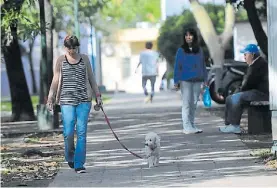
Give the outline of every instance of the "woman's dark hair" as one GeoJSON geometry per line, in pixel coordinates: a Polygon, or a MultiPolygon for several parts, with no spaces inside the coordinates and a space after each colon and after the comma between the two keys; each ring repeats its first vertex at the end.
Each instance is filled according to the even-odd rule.
{"type": "Polygon", "coordinates": [[[192,28],[189,28],[185,30],[183,35],[183,39],[184,43],[181,47],[183,48],[186,53],[198,53],[200,49],[198,42],[198,36],[196,30],[192,28]],[[189,46],[190,45],[186,42],[185,37],[188,33],[192,35],[193,36],[192,45],[190,46],[189,46]],[[192,50],[190,50],[190,48],[191,46],[192,48],[192,50]]]}
{"type": "Polygon", "coordinates": [[[78,38],[75,36],[69,35],[65,37],[64,42],[64,46],[70,49],[80,46],[80,44],[78,38]]]}

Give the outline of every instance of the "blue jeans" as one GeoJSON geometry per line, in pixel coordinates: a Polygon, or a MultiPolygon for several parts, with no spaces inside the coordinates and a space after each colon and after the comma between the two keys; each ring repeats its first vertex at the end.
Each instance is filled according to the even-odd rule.
{"type": "Polygon", "coordinates": [[[88,119],[91,107],[91,102],[83,102],[76,106],[72,105],[61,105],[61,109],[63,124],[63,131],[65,147],[65,160],[68,162],[74,162],[74,167],[75,169],[84,167],[84,165],[86,158],[86,145],[87,127],[88,119]],[[74,132],[75,124],[76,122],[77,140],[76,148],[75,150],[74,137],[74,132]]]}
{"type": "Polygon", "coordinates": [[[188,129],[194,127],[195,112],[196,110],[197,104],[201,90],[201,86],[202,82],[195,82],[181,81],[180,84],[180,88],[182,96],[182,102],[183,100],[182,107],[182,113],[183,127],[184,129],[188,129]]]}
{"type": "Polygon", "coordinates": [[[228,96],[226,99],[225,114],[225,125],[230,125],[228,124],[236,125],[240,125],[241,117],[243,112],[244,106],[249,105],[251,101],[265,101],[269,100],[269,96],[268,95],[257,90],[251,90],[247,91],[241,92],[228,96]]]}

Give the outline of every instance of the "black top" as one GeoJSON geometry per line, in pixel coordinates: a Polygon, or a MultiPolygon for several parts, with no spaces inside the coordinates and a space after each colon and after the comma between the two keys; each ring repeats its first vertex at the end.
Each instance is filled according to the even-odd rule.
{"type": "Polygon", "coordinates": [[[262,92],[266,94],[269,94],[269,90],[268,71],[268,64],[262,57],[258,57],[258,58],[253,64],[248,67],[246,75],[244,77],[241,88],[241,91],[246,91],[250,90],[255,89],[262,92]]]}

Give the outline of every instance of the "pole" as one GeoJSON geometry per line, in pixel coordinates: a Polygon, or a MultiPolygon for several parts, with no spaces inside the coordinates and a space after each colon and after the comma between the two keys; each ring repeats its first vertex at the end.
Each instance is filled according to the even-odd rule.
{"type": "Polygon", "coordinates": [[[276,157],[277,149],[277,89],[276,85],[277,79],[277,53],[276,55],[277,47],[277,42],[276,44],[277,37],[277,33],[275,32],[277,29],[277,1],[275,0],[268,0],[267,3],[267,8],[268,38],[268,60],[269,76],[269,80],[270,102],[270,109],[272,112],[272,137],[273,141],[272,152],[276,154],[275,155],[276,157]]]}
{"type": "MultiPolygon", "coordinates": [[[[50,0],[44,0],[45,19],[46,27],[45,29],[46,33],[46,49],[47,53],[46,58],[48,82],[47,87],[47,95],[48,95],[51,85],[53,77],[53,25],[53,7],[50,0]]],[[[59,113],[58,108],[54,108],[53,111],[53,117],[51,113],[51,120],[49,123],[50,128],[52,129],[59,128],[59,113]]]]}
{"type": "Polygon", "coordinates": [[[101,42],[102,36],[101,34],[99,37],[99,54],[98,52],[99,58],[99,71],[100,73],[99,78],[100,76],[99,81],[99,85],[102,86],[103,86],[103,82],[102,67],[102,51],[101,48],[102,50],[101,45],[102,40],[101,42]]]}
{"type": "Polygon", "coordinates": [[[49,90],[52,82],[53,76],[53,30],[53,7],[49,0],[44,0],[45,12],[46,33],[46,46],[47,56],[46,56],[48,76],[48,88],[47,92],[49,90]]]}
{"type": "Polygon", "coordinates": [[[75,29],[75,33],[76,37],[80,40],[80,32],[79,27],[78,12],[78,0],[74,0],[74,15],[75,29]]]}
{"type": "Polygon", "coordinates": [[[93,45],[93,41],[94,31],[93,33],[94,29],[92,23],[93,22],[90,22],[91,28],[91,32],[90,36],[91,42],[91,60],[92,68],[95,75],[95,63],[94,56],[93,45]]]}

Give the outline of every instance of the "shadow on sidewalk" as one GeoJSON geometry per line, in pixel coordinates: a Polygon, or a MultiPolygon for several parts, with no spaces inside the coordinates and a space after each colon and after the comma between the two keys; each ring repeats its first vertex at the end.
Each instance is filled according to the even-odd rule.
{"type": "MultiPolygon", "coordinates": [[[[146,161],[136,158],[123,149],[115,139],[105,122],[103,116],[99,115],[90,124],[88,128],[87,161],[86,165],[88,173],[86,174],[76,175],[73,171],[66,168],[62,169],[50,185],[55,187],[62,186],[86,186],[107,187],[144,186],[148,187],[153,186],[177,186],[182,187],[186,185],[191,185],[212,180],[224,180],[228,177],[240,178],[238,177],[270,176],[277,175],[265,170],[263,165],[254,157],[250,156],[250,151],[241,141],[236,135],[219,133],[218,128],[223,122],[222,118],[213,115],[201,108],[197,109],[196,125],[205,131],[201,134],[193,135],[185,135],[181,133],[181,109],[176,105],[175,107],[159,108],[155,108],[149,107],[143,110],[139,109],[125,110],[124,113],[109,108],[108,115],[115,132],[123,143],[131,150],[143,156],[144,137],[147,132],[152,131],[158,133],[161,137],[161,163],[159,167],[150,169],[147,168],[146,161]]],[[[228,186],[228,180],[224,184],[220,184],[228,186]]]]}

